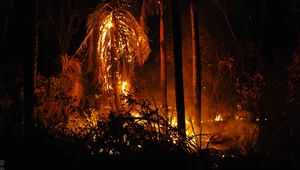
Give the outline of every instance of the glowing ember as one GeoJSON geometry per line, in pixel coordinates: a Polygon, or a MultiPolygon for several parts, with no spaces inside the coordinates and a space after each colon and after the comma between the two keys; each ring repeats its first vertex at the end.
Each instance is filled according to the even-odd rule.
{"type": "Polygon", "coordinates": [[[128,83],[126,81],[122,81],[121,84],[121,86],[122,94],[127,95],[128,91],[127,93],[128,87],[128,83]]]}
{"type": "Polygon", "coordinates": [[[106,22],[105,24],[105,28],[108,29],[112,28],[113,26],[112,19],[111,15],[106,22]]]}
{"type": "Polygon", "coordinates": [[[216,121],[223,121],[223,117],[222,119],[221,115],[216,115],[215,120],[216,121]]]}

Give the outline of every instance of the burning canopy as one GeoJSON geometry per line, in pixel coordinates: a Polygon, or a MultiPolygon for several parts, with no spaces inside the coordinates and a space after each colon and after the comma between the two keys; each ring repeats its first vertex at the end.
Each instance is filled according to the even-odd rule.
{"type": "Polygon", "coordinates": [[[118,97],[121,93],[124,93],[125,86],[128,88],[133,77],[134,67],[137,65],[142,66],[147,59],[150,53],[150,47],[148,42],[148,38],[143,27],[136,20],[131,14],[130,12],[122,8],[114,7],[109,3],[107,3],[98,5],[94,12],[88,16],[87,29],[87,35],[82,45],[86,46],[88,50],[87,57],[87,72],[93,72],[93,80],[96,81],[96,84],[100,84],[101,91],[113,94],[115,108],[119,104],[118,97]]]}

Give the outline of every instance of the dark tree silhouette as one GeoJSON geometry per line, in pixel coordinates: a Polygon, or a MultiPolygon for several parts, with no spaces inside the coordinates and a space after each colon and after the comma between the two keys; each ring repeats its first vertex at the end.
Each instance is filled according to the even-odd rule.
{"type": "Polygon", "coordinates": [[[34,127],[33,117],[35,109],[34,110],[35,100],[35,95],[37,66],[38,50],[38,41],[39,13],[39,5],[39,1],[35,0],[34,7],[34,11],[28,15],[33,18],[32,22],[33,28],[32,27],[31,42],[33,43],[31,56],[30,54],[28,58],[25,58],[25,77],[24,98],[24,126],[25,130],[24,134],[25,140],[30,143],[32,138],[34,127]]]}
{"type": "Polygon", "coordinates": [[[186,137],[185,128],[186,130],[185,121],[185,116],[184,95],[183,80],[182,59],[182,47],[181,30],[180,11],[177,0],[173,0],[171,5],[172,21],[172,25],[174,52],[174,66],[175,86],[176,105],[177,115],[177,122],[179,130],[179,132],[184,138],[186,137]]]}

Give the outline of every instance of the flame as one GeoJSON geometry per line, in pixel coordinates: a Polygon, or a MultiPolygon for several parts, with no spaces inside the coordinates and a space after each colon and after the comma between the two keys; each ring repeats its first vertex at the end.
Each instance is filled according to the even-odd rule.
{"type": "Polygon", "coordinates": [[[109,29],[113,27],[112,18],[112,16],[110,16],[106,22],[104,23],[106,23],[105,26],[106,29],[109,29]]]}
{"type": "Polygon", "coordinates": [[[216,121],[223,121],[223,117],[222,119],[221,115],[216,115],[215,120],[216,121]]]}
{"type": "Polygon", "coordinates": [[[127,95],[128,94],[127,89],[128,91],[128,86],[127,88],[128,84],[127,81],[122,81],[121,84],[121,88],[122,94],[127,95]]]}
{"type": "MultiPolygon", "coordinates": [[[[115,14],[112,12],[106,16],[103,21],[99,28],[99,37],[97,45],[97,49],[101,63],[101,72],[103,73],[102,78],[103,83],[103,87],[105,91],[112,91],[116,90],[119,94],[123,94],[127,95],[127,91],[129,91],[129,84],[127,80],[131,78],[125,73],[124,75],[124,70],[118,65],[115,63],[121,62],[122,58],[126,58],[126,63],[129,64],[133,62],[135,55],[133,54],[135,50],[129,42],[130,35],[133,36],[129,27],[122,27],[122,31],[125,32],[125,36],[119,36],[118,32],[115,32],[119,29],[114,29],[112,28],[118,25],[114,25],[113,18],[115,14]],[[113,88],[112,82],[118,82],[118,89],[113,88]]],[[[125,66],[130,68],[133,66],[129,65],[125,66]]],[[[124,65],[121,67],[125,67],[124,65]]],[[[141,38],[143,37],[138,37],[141,38]]]]}

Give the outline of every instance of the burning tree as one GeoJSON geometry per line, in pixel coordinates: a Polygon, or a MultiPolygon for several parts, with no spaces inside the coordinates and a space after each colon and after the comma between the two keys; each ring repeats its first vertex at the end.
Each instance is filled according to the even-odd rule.
{"type": "Polygon", "coordinates": [[[144,29],[130,12],[114,3],[102,3],[97,6],[93,13],[88,16],[87,29],[87,35],[79,49],[75,55],[82,51],[87,46],[87,51],[84,64],[84,69],[89,76],[90,74],[90,79],[93,85],[95,85],[103,95],[103,103],[111,107],[112,109],[117,110],[120,105],[120,94],[126,94],[128,90],[132,90],[131,85],[134,73],[134,67],[137,65],[141,66],[147,59],[150,53],[150,49],[147,36],[144,29]],[[104,102],[109,101],[109,104],[104,102]]]}

